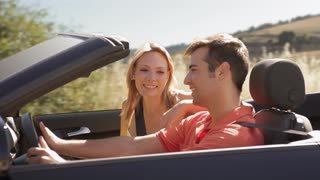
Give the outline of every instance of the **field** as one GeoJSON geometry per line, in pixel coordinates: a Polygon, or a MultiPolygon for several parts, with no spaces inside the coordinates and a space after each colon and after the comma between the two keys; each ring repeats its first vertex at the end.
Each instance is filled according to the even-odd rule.
{"type": "MultiPolygon", "coordinates": [[[[120,108],[122,103],[126,99],[127,90],[125,81],[128,64],[120,61],[98,70],[92,73],[89,78],[84,78],[78,79],[71,83],[63,87],[53,91],[47,95],[34,101],[23,108],[22,113],[28,111],[34,114],[44,114],[62,112],[70,112],[90,110],[100,110],[114,108],[120,108]]],[[[320,90],[320,84],[318,79],[320,75],[318,68],[320,68],[320,51],[294,53],[287,51],[285,51],[276,56],[271,53],[267,53],[264,57],[258,59],[281,58],[293,59],[299,66],[304,74],[306,87],[306,92],[315,92],[320,90]]],[[[185,60],[181,54],[173,55],[173,59],[175,66],[175,75],[177,79],[176,88],[188,91],[188,87],[183,84],[183,80],[187,70],[187,60],[185,60]]],[[[248,88],[248,76],[243,88],[242,99],[250,99],[251,97],[248,88]]],[[[256,62],[251,62],[251,68],[255,63],[256,62]]],[[[257,62],[257,59],[252,60],[257,62]]]]}

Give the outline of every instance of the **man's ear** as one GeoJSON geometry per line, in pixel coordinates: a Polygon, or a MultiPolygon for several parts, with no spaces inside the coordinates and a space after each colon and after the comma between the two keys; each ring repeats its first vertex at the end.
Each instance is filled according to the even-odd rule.
{"type": "Polygon", "coordinates": [[[228,76],[230,75],[230,64],[228,62],[224,62],[220,64],[217,68],[215,72],[217,78],[223,80],[221,79],[225,79],[228,76]]]}

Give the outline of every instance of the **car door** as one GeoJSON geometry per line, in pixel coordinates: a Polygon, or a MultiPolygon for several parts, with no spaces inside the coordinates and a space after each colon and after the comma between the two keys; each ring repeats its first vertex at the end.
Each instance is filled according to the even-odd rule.
{"type": "Polygon", "coordinates": [[[302,144],[300,145],[275,145],[222,149],[186,152],[170,153],[147,155],[134,156],[118,158],[112,158],[85,160],[76,161],[60,164],[33,165],[15,166],[9,170],[9,176],[11,180],[28,179],[38,180],[42,179],[51,180],[90,179],[148,179],[160,180],[167,179],[181,179],[185,180],[204,179],[222,179],[226,180],[243,179],[253,179],[266,180],[275,179],[279,180],[288,179],[294,180],[307,179],[317,179],[319,175],[318,170],[318,165],[320,161],[320,147],[316,144],[302,144]]]}
{"type": "Polygon", "coordinates": [[[73,138],[80,139],[92,139],[108,137],[117,136],[120,134],[120,115],[121,109],[112,109],[110,110],[90,111],[84,112],[62,113],[56,114],[38,115],[33,117],[35,124],[38,125],[40,121],[41,121],[58,136],[65,139],[69,139],[73,138]]]}
{"type": "MultiPolygon", "coordinates": [[[[123,84],[125,81],[126,59],[130,51],[128,42],[120,37],[107,37],[102,35],[72,34],[61,34],[55,37],[10,57],[9,57],[2,62],[3,69],[9,69],[4,66],[15,68],[10,70],[6,70],[1,81],[2,85],[10,87],[1,91],[2,98],[0,112],[3,117],[14,117],[19,125],[20,116],[26,113],[30,113],[33,119],[35,126],[38,127],[40,120],[58,136],[65,139],[76,138],[97,138],[115,136],[119,135],[120,121],[120,106],[126,95],[124,90],[115,95],[113,94],[120,88],[114,85],[115,80],[123,84]],[[114,64],[120,66],[121,74],[112,72],[114,64]],[[104,101],[103,105],[96,106],[90,105],[99,100],[104,101]],[[109,86],[101,88],[101,84],[110,84],[109,86]],[[82,86],[70,86],[70,84],[79,84],[82,86]],[[85,86],[93,86],[90,91],[85,86]],[[102,96],[98,93],[109,95],[107,96],[102,96]],[[83,103],[80,106],[78,99],[83,103]],[[122,77],[122,79],[117,79],[114,77],[122,77]],[[111,100],[117,98],[117,102],[111,100]],[[73,94],[67,96],[64,94],[73,94]]],[[[36,129],[40,135],[39,128],[36,129]]]]}

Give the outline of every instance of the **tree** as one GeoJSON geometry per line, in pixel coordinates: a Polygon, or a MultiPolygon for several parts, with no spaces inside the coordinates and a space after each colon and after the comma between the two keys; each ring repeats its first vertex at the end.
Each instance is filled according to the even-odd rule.
{"type": "Polygon", "coordinates": [[[295,40],[296,35],[295,34],[293,31],[283,31],[278,37],[278,41],[280,45],[285,45],[287,43],[293,44],[295,40]]]}
{"type": "Polygon", "coordinates": [[[46,10],[42,9],[38,10],[31,9],[18,4],[16,0],[2,0],[0,3],[0,59],[2,59],[13,54],[20,51],[49,38],[53,33],[54,24],[50,22],[46,22],[45,19],[48,15],[46,10]]]}

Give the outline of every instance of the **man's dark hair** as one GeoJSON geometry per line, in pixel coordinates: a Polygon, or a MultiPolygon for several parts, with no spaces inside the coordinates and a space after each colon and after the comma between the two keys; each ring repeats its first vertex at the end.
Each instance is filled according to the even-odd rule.
{"type": "Polygon", "coordinates": [[[232,75],[232,79],[237,88],[240,94],[242,90],[242,86],[248,73],[249,53],[244,43],[237,38],[227,34],[216,34],[218,35],[209,36],[208,38],[195,40],[186,50],[185,55],[190,55],[199,48],[204,47],[209,47],[208,54],[206,60],[208,64],[209,70],[210,72],[214,72],[217,66],[224,62],[228,62],[230,65],[232,75]]]}

